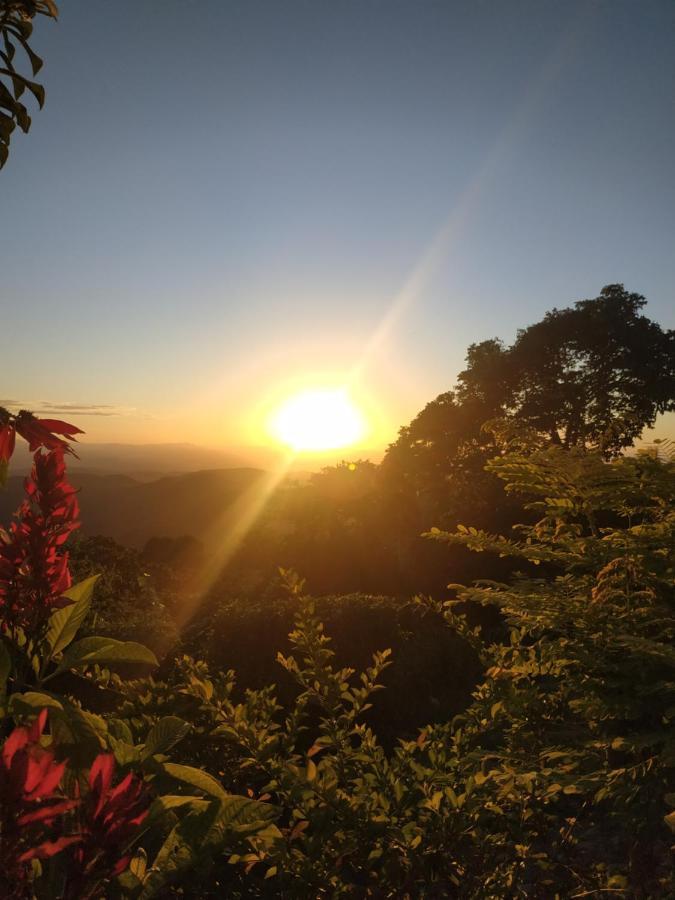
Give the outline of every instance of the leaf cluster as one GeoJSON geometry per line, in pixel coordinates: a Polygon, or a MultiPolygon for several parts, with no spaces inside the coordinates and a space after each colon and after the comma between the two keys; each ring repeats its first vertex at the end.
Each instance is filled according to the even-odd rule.
{"type": "Polygon", "coordinates": [[[42,68],[43,62],[29,44],[33,31],[33,20],[39,14],[53,19],[57,18],[58,10],[54,0],[1,0],[0,5],[0,170],[8,160],[10,140],[16,125],[26,134],[31,127],[31,118],[23,99],[26,90],[33,95],[40,108],[44,105],[45,95],[44,88],[32,79],[42,68]],[[32,77],[27,77],[16,65],[21,54],[27,59],[32,77]]]}

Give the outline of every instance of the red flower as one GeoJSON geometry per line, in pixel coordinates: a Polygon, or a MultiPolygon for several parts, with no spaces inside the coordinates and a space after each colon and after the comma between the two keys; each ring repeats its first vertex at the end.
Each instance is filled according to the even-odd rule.
{"type": "Polygon", "coordinates": [[[48,808],[42,806],[37,810],[30,805],[51,797],[58,786],[66,766],[65,762],[57,763],[52,753],[41,746],[40,741],[46,723],[48,711],[44,708],[30,728],[17,726],[5,741],[0,758],[0,789],[4,798],[15,804],[14,816],[18,815],[16,806],[28,807],[30,811],[17,816],[18,824],[26,824],[31,821],[51,821],[50,815],[47,815],[48,808]]]}
{"type": "Polygon", "coordinates": [[[74,435],[83,433],[80,429],[59,420],[45,419],[37,419],[30,411],[22,410],[15,416],[14,422],[16,431],[28,441],[31,452],[43,447],[49,450],[61,449],[62,451],[74,453],[67,441],[55,436],[52,432],[70,437],[75,440],[74,435]]]}
{"type": "Polygon", "coordinates": [[[9,412],[5,409],[0,407],[0,463],[4,462],[8,462],[12,455],[15,444],[15,429],[12,423],[12,418],[9,412]]]}
{"type": "Polygon", "coordinates": [[[149,812],[150,800],[142,780],[129,773],[113,788],[115,762],[113,754],[99,754],[92,765],[88,780],[90,791],[86,800],[80,808],[79,844],[72,849],[72,859],[75,864],[68,879],[68,897],[79,898],[93,896],[90,892],[92,881],[100,885],[101,880],[118,875],[127,868],[131,856],[129,847],[149,812]]]}
{"type": "Polygon", "coordinates": [[[14,450],[16,433],[14,427],[8,424],[0,427],[0,462],[9,462],[14,450]]]}
{"type": "Polygon", "coordinates": [[[52,752],[41,745],[40,741],[47,719],[47,710],[43,709],[30,728],[17,726],[5,741],[0,756],[0,865],[1,869],[0,886],[21,895],[19,886],[26,874],[25,863],[34,858],[46,858],[59,852],[67,846],[80,840],[79,836],[60,837],[55,840],[42,840],[45,836],[44,829],[54,824],[66,813],[78,805],[79,801],[65,798],[57,790],[66,767],[66,762],[57,762],[52,752]],[[1,884],[4,877],[8,886],[1,884]],[[39,822],[39,830],[34,828],[39,822]]]}
{"type": "Polygon", "coordinates": [[[35,859],[47,859],[70,847],[62,859],[65,882],[65,896],[70,900],[90,900],[101,895],[102,884],[127,869],[130,858],[130,847],[149,811],[150,798],[141,779],[130,773],[114,785],[115,762],[113,754],[98,754],[88,776],[89,792],[83,800],[75,783],[76,798],[68,798],[58,790],[67,762],[57,762],[51,750],[42,746],[40,741],[47,719],[47,710],[43,710],[30,728],[16,727],[5,742],[0,754],[0,897],[22,899],[30,895],[30,868],[26,864],[35,859]],[[63,818],[77,808],[78,814],[63,818]]]}
{"type": "Polygon", "coordinates": [[[81,429],[60,420],[35,417],[31,412],[24,410],[15,415],[0,406],[0,462],[8,462],[13,454],[17,432],[28,441],[31,452],[43,447],[49,450],[60,449],[64,452],[74,453],[69,443],[56,435],[62,435],[76,441],[75,435],[83,433],[81,429]]]}
{"type": "Polygon", "coordinates": [[[14,520],[6,531],[0,530],[0,616],[6,629],[16,626],[38,630],[53,610],[67,604],[62,595],[70,587],[71,579],[68,564],[68,553],[62,548],[69,535],[78,527],[79,508],[75,490],[66,479],[63,451],[59,448],[48,453],[36,452],[31,476],[24,481],[27,498],[17,512],[14,520]]]}
{"type": "Polygon", "coordinates": [[[52,432],[63,435],[69,436],[76,440],[75,436],[73,435],[85,433],[82,430],[71,424],[64,422],[61,420],[41,418],[36,420],[41,426],[52,432]]]}
{"type": "MultiPolygon", "coordinates": [[[[93,763],[89,777],[90,801],[93,812],[89,822],[89,832],[98,847],[106,849],[114,854],[121,847],[125,846],[145,819],[149,811],[149,800],[142,780],[129,773],[122,779],[116,787],[112,787],[115,762],[113,754],[100,754],[93,763]]],[[[112,874],[118,874],[126,868],[129,856],[117,860],[112,874]]]]}

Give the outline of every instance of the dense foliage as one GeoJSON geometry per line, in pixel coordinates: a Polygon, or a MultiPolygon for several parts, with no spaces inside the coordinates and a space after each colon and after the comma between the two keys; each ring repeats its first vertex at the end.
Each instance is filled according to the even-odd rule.
{"type": "Polygon", "coordinates": [[[158,719],[135,739],[128,724],[113,715],[103,716],[89,705],[99,680],[108,680],[114,670],[143,672],[158,666],[153,652],[139,643],[102,636],[78,637],[78,630],[89,614],[96,576],[72,585],[66,541],[78,525],[78,499],[66,476],[65,456],[78,429],[58,420],[38,419],[25,411],[14,415],[3,409],[0,413],[0,460],[6,465],[13,453],[17,433],[26,439],[35,453],[32,471],[25,484],[25,499],[7,530],[0,530],[0,733],[4,738],[0,760],[0,894],[9,898],[50,897],[81,898],[122,895],[132,897],[156,897],[182,870],[223,849],[246,849],[248,835],[265,834],[269,842],[277,832],[270,827],[273,809],[248,797],[231,796],[202,771],[173,763],[166,754],[190,731],[187,724],[172,714],[158,719]],[[148,867],[148,850],[155,861],[148,867]]]}
{"type": "Polygon", "coordinates": [[[417,592],[442,593],[448,581],[508,577],[514,563],[508,559],[473,558],[460,544],[440,547],[419,537],[432,526],[453,530],[470,512],[473,526],[505,534],[517,523],[534,521],[519,496],[505,493],[498,475],[485,464],[508,449],[511,431],[529,427],[535,439],[570,449],[580,447],[610,458],[632,443],[659,413],[672,409],[675,402],[675,334],[644,315],[644,297],[616,284],[604,287],[598,296],[546,314],[540,321],[520,331],[511,346],[494,339],[469,347],[465,368],[453,389],[438,396],[401,430],[379,466],[361,459],[328,468],[295,485],[284,484],[268,502],[218,586],[220,593],[257,599],[266,590],[278,566],[300,570],[313,594],[342,594],[361,592],[407,597],[417,592]]]}
{"type": "Polygon", "coordinates": [[[74,577],[79,581],[97,575],[99,577],[89,613],[82,625],[82,633],[102,634],[121,640],[138,640],[161,656],[176,645],[179,638],[177,625],[167,606],[171,595],[164,590],[158,591],[155,581],[147,570],[138,552],[120,545],[110,538],[94,537],[72,540],[70,547],[70,567],[74,577]]]}
{"type": "MultiPolygon", "coordinates": [[[[330,637],[337,665],[361,668],[368,666],[374,652],[382,648],[390,649],[396,664],[387,670],[383,683],[386,689],[373,698],[373,706],[364,721],[371,726],[381,742],[389,748],[400,738],[414,738],[421,727],[429,723],[446,721],[465,708],[481,673],[481,667],[474,649],[451,629],[443,627],[443,614],[412,601],[402,601],[389,597],[352,594],[317,598],[314,602],[315,612],[330,637]]],[[[274,683],[278,700],[286,709],[295,701],[298,692],[294,679],[276,664],[276,652],[290,653],[292,646],[288,636],[293,629],[297,606],[295,598],[278,590],[259,601],[225,597],[200,611],[184,634],[183,650],[206,661],[213,670],[235,669],[239,689],[259,689],[274,683]]]]}
{"type": "MultiPolygon", "coordinates": [[[[532,441],[489,464],[510,490],[528,497],[540,517],[535,524],[519,528],[516,537],[509,539],[462,527],[452,534],[435,531],[429,537],[534,563],[547,572],[542,578],[519,576],[509,584],[488,582],[457,590],[458,599],[499,606],[511,630],[511,643],[482,648],[487,677],[455,731],[463,767],[480,766],[480,793],[490,820],[488,832],[507,885],[514,884],[527,896],[543,896],[552,889],[566,896],[579,892],[613,889],[637,897],[671,896],[675,887],[669,836],[662,823],[675,796],[675,761],[672,723],[675,620],[674,562],[675,538],[675,466],[646,454],[606,463],[600,455],[554,447],[532,450],[532,441]]],[[[453,601],[444,605],[452,618],[453,601]]]]}
{"type": "MultiPolygon", "coordinates": [[[[647,453],[607,460],[602,453],[550,444],[535,433],[511,430],[488,468],[527,506],[530,519],[509,538],[467,526],[427,533],[432,542],[510,559],[523,571],[504,580],[452,586],[452,599],[417,598],[414,607],[366,597],[310,600],[296,575],[284,572],[287,596],[267,611],[284,625],[295,612],[287,649],[277,655],[278,679],[264,665],[258,686],[240,690],[228,665],[228,626],[244,609],[231,601],[213,605],[184,638],[212,657],[214,665],[186,655],[167,656],[160,671],[152,651],[127,638],[76,636],[90,615],[97,576],[70,587],[68,536],[77,523],[77,499],[67,482],[64,463],[69,425],[4,413],[0,444],[8,459],[17,428],[37,450],[24,504],[3,536],[0,557],[2,723],[0,849],[5,897],[274,897],[375,897],[548,898],[602,894],[643,898],[673,896],[675,884],[669,825],[675,826],[675,746],[673,739],[675,465],[647,453]],[[433,661],[429,649],[443,626],[467,670],[473,654],[475,688],[457,716],[447,712],[415,732],[409,719],[395,735],[375,715],[380,694],[394,689],[394,704],[409,705],[426,689],[416,680],[433,661]],[[474,604],[498,609],[505,624],[505,639],[490,638],[462,614],[474,604]],[[355,634],[373,632],[356,648],[339,636],[355,634]],[[337,636],[335,653],[318,613],[337,636]],[[366,660],[375,637],[384,644],[366,660]],[[406,636],[417,649],[406,658],[406,636]]],[[[128,574],[140,599],[154,600],[135,559],[99,541],[89,551],[128,574]]],[[[247,654],[257,667],[273,647],[262,638],[264,609],[249,610],[247,654]]],[[[104,591],[111,609],[114,579],[104,591]]]]}
{"type": "MultiPolygon", "coordinates": [[[[65,469],[78,429],[68,423],[0,409],[0,485],[20,435],[35,453],[22,504],[0,536],[0,896],[9,900],[183,897],[508,898],[675,897],[671,831],[675,831],[675,463],[648,454],[620,455],[659,413],[675,408],[674,336],[640,314],[645,299],[611,284],[596,298],[552,313],[520,333],[510,348],[495,339],[471,346],[457,389],[437,397],[399,436],[380,468],[365,463],[339,466],[276,498],[229,573],[256,591],[279,563],[309,568],[312,582],[372,593],[381,590],[383,571],[398,596],[430,566],[437,584],[439,551],[451,548],[468,576],[467,554],[477,551],[482,578],[472,586],[451,585],[451,599],[418,596],[412,603],[361,594],[312,600],[293,571],[283,571],[286,595],[271,587],[257,605],[223,593],[218,583],[207,597],[193,596],[200,551],[193,541],[149,543],[142,557],[103,538],[75,542],[80,506],[65,469]],[[500,628],[489,630],[475,608],[496,610],[500,628]],[[228,668],[237,659],[243,678],[228,668]]],[[[30,127],[25,90],[43,105],[44,90],[19,70],[26,57],[34,77],[42,65],[29,43],[35,15],[56,16],[53,0],[0,0],[0,168],[5,163],[13,129],[30,127]]]]}
{"type": "Polygon", "coordinates": [[[393,454],[430,452],[430,458],[441,462],[440,452],[453,457],[460,446],[478,440],[483,423],[494,417],[510,417],[560,446],[594,448],[610,456],[631,445],[647,425],[653,425],[656,415],[675,408],[675,331],[665,330],[641,313],[646,303],[644,296],[626,290],[622,284],[605,285],[598,297],[576,302],[573,307],[547,312],[542,320],[519,331],[511,347],[496,338],[469,346],[466,369],[459,375],[456,391],[441,395],[407,428],[403,428],[392,450],[393,454]]]}

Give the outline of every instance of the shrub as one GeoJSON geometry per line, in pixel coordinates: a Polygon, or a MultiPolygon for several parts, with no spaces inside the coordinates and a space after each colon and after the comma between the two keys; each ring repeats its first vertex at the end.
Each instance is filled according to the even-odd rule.
{"type": "Polygon", "coordinates": [[[154,580],[146,571],[138,552],[120,545],[110,538],[97,536],[72,541],[70,552],[70,568],[77,580],[82,580],[95,574],[99,576],[90,612],[82,627],[84,633],[94,633],[125,640],[135,639],[145,644],[161,657],[174,648],[180,638],[177,626],[161,594],[155,588],[154,580]]]}
{"type": "MultiPolygon", "coordinates": [[[[643,456],[608,461],[593,453],[519,444],[489,464],[508,489],[528,498],[535,520],[509,538],[466,527],[428,534],[433,540],[513,559],[543,573],[454,587],[452,601],[418,598],[415,606],[365,596],[311,600],[294,574],[285,572],[288,600],[249,611],[235,602],[211,609],[191,636],[216,654],[238,653],[251,680],[268,677],[257,668],[265,626],[275,617],[279,630],[292,610],[295,624],[276,663],[295,689],[277,698],[271,685],[239,691],[233,671],[211,671],[205,661],[182,657],[158,677],[153,653],[138,643],[99,636],[76,638],[89,613],[96,577],[71,586],[65,538],[75,526],[78,503],[65,477],[64,448],[45,423],[24,418],[18,423],[34,445],[57,440],[45,455],[38,448],[25,502],[0,543],[0,726],[4,738],[0,759],[0,888],[10,897],[120,898],[185,897],[436,897],[478,900],[613,895],[650,899],[675,895],[670,829],[675,829],[675,744],[673,738],[675,477],[674,464],[643,456]],[[338,658],[318,614],[335,630],[341,655],[366,658],[376,640],[395,638],[400,656],[431,657],[442,620],[473,648],[485,671],[466,709],[452,720],[428,725],[411,738],[383,743],[368,722],[397,661],[384,645],[358,671],[338,658]],[[498,608],[510,631],[507,642],[490,640],[458,613],[467,602],[498,608]],[[247,629],[225,628],[238,616],[247,629]]],[[[393,701],[401,706],[419,703],[418,688],[402,666],[393,701]]],[[[0,452],[10,455],[15,419],[0,420],[0,452]]]]}
{"type": "MultiPolygon", "coordinates": [[[[354,594],[314,598],[316,614],[330,635],[337,664],[359,669],[368,665],[375,651],[388,647],[397,663],[386,672],[384,683],[387,689],[376,696],[367,720],[384,744],[390,748],[398,738],[412,738],[426,723],[446,721],[466,707],[482,671],[476,652],[464,639],[446,625],[442,615],[417,603],[392,598],[354,594]]],[[[213,669],[230,668],[236,670],[239,688],[259,689],[272,684],[277,684],[279,699],[286,705],[292,703],[297,693],[294,682],[275,662],[277,651],[288,652],[290,646],[288,638],[297,612],[297,602],[292,595],[277,593],[276,597],[260,601],[226,598],[218,601],[196,621],[186,635],[183,646],[187,652],[205,659],[213,669]]]]}

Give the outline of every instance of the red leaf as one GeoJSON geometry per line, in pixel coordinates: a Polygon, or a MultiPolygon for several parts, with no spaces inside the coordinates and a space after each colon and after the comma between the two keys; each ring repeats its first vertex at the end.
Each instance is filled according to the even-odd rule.
{"type": "Polygon", "coordinates": [[[8,462],[10,459],[14,451],[16,435],[15,430],[12,426],[8,425],[0,429],[0,461],[8,462]]]}
{"type": "Polygon", "coordinates": [[[5,766],[8,770],[10,768],[13,758],[16,752],[24,748],[28,742],[29,738],[29,734],[28,729],[19,727],[14,729],[11,734],[7,737],[2,750],[2,759],[5,766]]]}
{"type": "Polygon", "coordinates": [[[19,858],[19,862],[27,862],[34,858],[43,859],[50,858],[69,846],[80,841],[81,837],[78,835],[67,837],[61,837],[53,841],[46,841],[36,847],[30,849],[22,854],[19,858]]]}
{"type": "Polygon", "coordinates": [[[26,779],[26,799],[31,800],[50,796],[53,792],[60,782],[66,767],[66,762],[55,764],[52,754],[45,754],[48,758],[48,765],[41,761],[38,779],[32,787],[32,778],[36,773],[31,770],[31,764],[29,763],[28,775],[26,779]]]}
{"type": "Polygon", "coordinates": [[[79,805],[80,800],[65,800],[56,803],[50,806],[45,806],[35,811],[22,815],[17,821],[20,826],[40,821],[44,821],[48,824],[55,818],[79,805]]]}
{"type": "Polygon", "coordinates": [[[49,431],[64,435],[72,436],[76,434],[83,434],[84,432],[75,426],[60,420],[40,418],[36,420],[49,431]]]}
{"type": "Polygon", "coordinates": [[[99,754],[94,761],[89,774],[89,786],[98,799],[94,815],[98,815],[105,801],[112,780],[115,764],[114,758],[113,754],[99,754]]]}
{"type": "Polygon", "coordinates": [[[114,877],[122,873],[127,867],[131,858],[130,855],[126,855],[119,860],[116,864],[112,873],[114,877]]]}
{"type": "Polygon", "coordinates": [[[38,715],[38,716],[32,724],[28,734],[28,738],[30,742],[37,742],[43,733],[46,723],[48,715],[48,708],[43,708],[38,715]]]}

